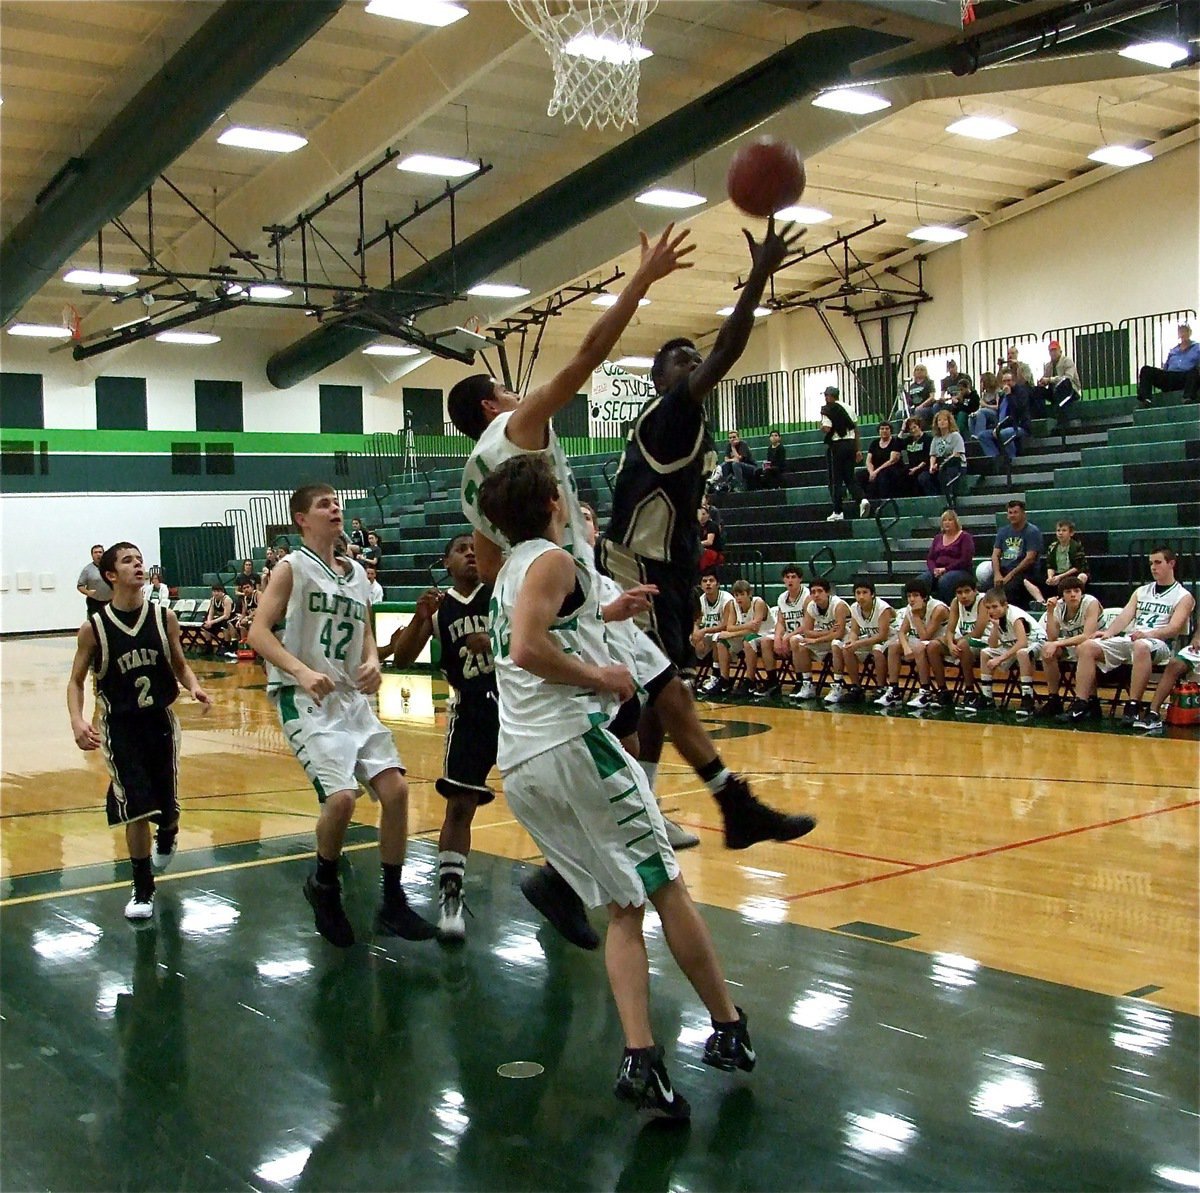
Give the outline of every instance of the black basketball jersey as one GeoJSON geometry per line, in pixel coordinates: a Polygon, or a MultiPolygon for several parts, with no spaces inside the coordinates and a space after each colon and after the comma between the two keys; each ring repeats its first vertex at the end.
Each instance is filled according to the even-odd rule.
{"type": "Polygon", "coordinates": [[[97,684],[97,696],[107,716],[164,710],[177,699],[179,687],[171,666],[164,611],[158,603],[144,601],[137,612],[117,611],[109,604],[91,616],[91,623],[98,643],[93,661],[97,684]]]}
{"type": "Polygon", "coordinates": [[[668,392],[648,403],[629,433],[613,488],[613,507],[608,537],[646,559],[665,561],[691,570],[698,560],[700,539],[697,515],[706,480],[717,460],[702,404],[691,397],[686,377],[668,392]]]}
{"type": "Polygon", "coordinates": [[[467,598],[452,588],[444,594],[436,615],[436,628],[439,638],[441,654],[440,667],[448,683],[461,694],[472,695],[496,693],[494,662],[490,649],[483,652],[470,652],[464,640],[473,633],[488,634],[488,608],[492,593],[492,585],[480,584],[467,598]]]}

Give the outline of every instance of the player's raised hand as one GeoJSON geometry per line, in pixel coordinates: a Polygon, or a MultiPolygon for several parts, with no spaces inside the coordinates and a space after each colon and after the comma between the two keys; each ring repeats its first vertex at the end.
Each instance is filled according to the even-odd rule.
{"type": "Polygon", "coordinates": [[[359,691],[367,695],[374,695],[379,689],[381,685],[381,671],[378,659],[373,658],[365,661],[357,668],[355,675],[356,685],[359,691]]]}
{"type": "Polygon", "coordinates": [[[766,234],[761,243],[755,241],[749,230],[743,229],[750,251],[753,264],[756,269],[764,269],[768,274],[774,272],[788,256],[797,251],[806,229],[797,227],[791,222],[785,224],[777,231],[773,215],[768,221],[766,234]]]}
{"type": "Polygon", "coordinates": [[[692,268],[694,263],[684,259],[695,250],[695,243],[688,243],[692,231],[685,229],[675,234],[675,224],[667,225],[660,237],[652,244],[644,231],[640,232],[641,258],[638,272],[647,283],[658,280],[678,270],[692,268]]]}
{"type": "Polygon", "coordinates": [[[324,673],[305,667],[298,672],[295,677],[297,682],[319,708],[322,697],[333,692],[335,687],[333,679],[324,673]]]}
{"type": "Polygon", "coordinates": [[[80,720],[72,724],[74,740],[80,750],[89,751],[98,749],[102,743],[98,730],[89,722],[80,720]]]}
{"type": "Polygon", "coordinates": [[[439,607],[442,599],[442,594],[439,589],[432,587],[425,590],[418,599],[414,611],[414,618],[431,622],[439,607]]]}

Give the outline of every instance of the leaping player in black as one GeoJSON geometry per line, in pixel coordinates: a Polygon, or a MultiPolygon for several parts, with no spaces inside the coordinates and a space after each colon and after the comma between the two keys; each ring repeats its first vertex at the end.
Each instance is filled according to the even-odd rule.
{"type": "Polygon", "coordinates": [[[419,599],[412,621],[393,635],[390,647],[380,649],[381,659],[391,653],[400,667],[411,664],[436,629],[441,650],[440,667],[453,692],[447,729],[443,772],[435,788],[448,801],[439,840],[439,938],[457,943],[465,938],[463,887],[474,810],[495,798],[486,781],[497,757],[498,717],[497,693],[488,627],[488,611],[493,587],[480,581],[471,534],[464,533],[450,540],[442,558],[453,585],[444,595],[431,588],[419,599]]]}
{"type": "Polygon", "coordinates": [[[184,657],[176,614],[144,598],[145,571],[141,553],[133,543],[120,542],[106,549],[98,563],[99,572],[112,586],[113,598],[80,627],[67,693],[72,732],[80,750],[102,749],[111,777],[106,803],[109,826],[124,825],[133,876],[133,891],[123,913],[132,922],[153,918],[154,872],[166,870],[175,853],[180,812],[177,787],[180,728],[171,707],[181,686],[205,708],[212,703],[184,657]],[[95,669],[99,730],[84,718],[84,682],[89,669],[95,669]],[[150,828],[152,821],[157,827],[153,853],[150,828]]]}

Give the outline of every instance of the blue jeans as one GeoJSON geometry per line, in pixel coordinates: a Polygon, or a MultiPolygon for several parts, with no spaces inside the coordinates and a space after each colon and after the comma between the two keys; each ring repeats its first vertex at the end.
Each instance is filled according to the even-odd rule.
{"type": "Polygon", "coordinates": [[[998,414],[994,408],[982,407],[967,417],[969,433],[977,438],[981,436],[984,431],[994,428],[998,420],[998,414]]]}
{"type": "Polygon", "coordinates": [[[1001,453],[1001,445],[1012,460],[1018,456],[1020,442],[1024,435],[1024,431],[1019,428],[1011,427],[1006,427],[999,434],[999,442],[996,433],[993,429],[987,429],[978,434],[978,438],[981,448],[986,456],[990,458],[998,458],[1001,453]]]}

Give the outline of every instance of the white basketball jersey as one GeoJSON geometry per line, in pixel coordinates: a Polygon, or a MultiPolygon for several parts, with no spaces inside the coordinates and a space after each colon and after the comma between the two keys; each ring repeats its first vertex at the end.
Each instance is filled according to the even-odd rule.
{"type": "Polygon", "coordinates": [[[1136,601],[1134,619],[1128,629],[1152,630],[1159,629],[1169,624],[1177,606],[1189,594],[1182,584],[1176,582],[1164,592],[1156,593],[1156,584],[1150,583],[1139,588],[1135,593],[1136,601]]]}
{"type": "Polygon", "coordinates": [[[507,411],[494,419],[485,429],[463,468],[460,493],[463,512],[473,526],[507,552],[508,543],[505,537],[483,514],[478,505],[478,489],[488,475],[510,460],[525,455],[547,455],[568,507],[568,524],[564,531],[563,547],[590,570],[594,571],[594,553],[588,542],[588,531],[579,502],[575,479],[552,426],[548,428],[548,446],[541,452],[529,452],[511,442],[506,435],[507,425],[514,411],[507,411]]]}
{"type": "MultiPolygon", "coordinates": [[[[491,632],[499,701],[499,737],[497,764],[503,774],[525,761],[585,733],[592,725],[608,723],[616,709],[617,698],[574,686],[552,683],[516,666],[510,655],[512,614],[530,566],[545,553],[559,548],[544,538],[519,543],[510,553],[497,578],[491,604],[491,632]]],[[[606,647],[594,573],[576,561],[576,576],[584,597],[582,605],[552,624],[549,630],[564,651],[601,666],[612,664],[606,647]]]]}
{"type": "Polygon", "coordinates": [[[733,596],[725,590],[718,590],[717,599],[715,603],[710,604],[706,594],[702,593],[700,600],[700,627],[704,629],[716,627],[723,624],[725,610],[729,604],[734,602],[733,596]]]}
{"type": "MultiPolygon", "coordinates": [[[[292,587],[285,614],[285,621],[275,632],[282,645],[307,666],[331,677],[340,690],[356,690],[356,673],[363,660],[367,611],[369,604],[369,585],[364,568],[355,561],[339,558],[335,571],[305,545],[289,553],[279,566],[289,566],[292,574],[292,587]]],[[[268,689],[296,685],[297,679],[273,665],[268,665],[268,689]]]]}
{"type": "Polygon", "coordinates": [[[964,606],[955,598],[958,608],[958,618],[954,636],[964,638],[979,637],[982,629],[982,622],[986,622],[986,616],[983,611],[983,607],[985,599],[984,594],[979,593],[973,603],[969,606],[964,606]]]}
{"type": "MultiPolygon", "coordinates": [[[[851,605],[851,620],[856,628],[858,639],[873,637],[880,633],[880,622],[884,613],[893,610],[889,603],[879,598],[875,598],[870,609],[865,614],[856,600],[851,605]]],[[[888,639],[896,638],[898,629],[897,622],[894,616],[889,628],[888,639]]]]}
{"type": "MultiPolygon", "coordinates": [[[[1004,613],[998,621],[999,630],[998,645],[999,649],[1007,649],[1011,647],[1017,642],[1016,624],[1025,624],[1027,640],[1034,621],[1028,613],[1012,605],[1008,605],[1004,613]]],[[[987,631],[990,638],[990,624],[987,631]]]]}
{"type": "Polygon", "coordinates": [[[799,594],[793,603],[786,588],[780,596],[776,605],[777,621],[782,621],[784,632],[791,634],[799,631],[803,621],[804,611],[811,598],[808,586],[802,586],[799,594]]]}
{"type": "Polygon", "coordinates": [[[823,632],[833,629],[840,613],[845,610],[848,616],[848,605],[844,599],[835,595],[831,595],[828,606],[825,612],[821,612],[815,600],[810,600],[805,611],[812,617],[814,631],[823,632]]]}
{"type": "MultiPolygon", "coordinates": [[[[915,627],[912,608],[908,607],[904,611],[901,617],[898,633],[902,634],[912,641],[921,640],[921,635],[915,627]]],[[[923,622],[927,626],[934,619],[939,610],[948,610],[948,606],[938,598],[931,597],[927,599],[923,622]]]]}
{"type": "MultiPolygon", "coordinates": [[[[1089,611],[1093,609],[1102,610],[1099,600],[1091,594],[1084,594],[1076,612],[1073,616],[1069,613],[1065,600],[1061,600],[1056,607],[1053,615],[1057,625],[1057,637],[1060,639],[1073,637],[1083,632],[1089,611]]],[[[1099,627],[1099,619],[1096,626],[1099,627]]]]}

